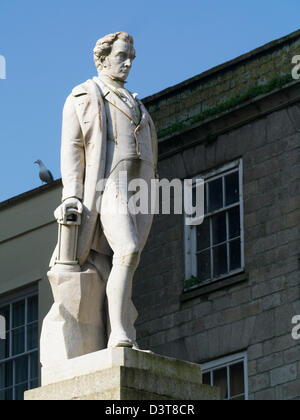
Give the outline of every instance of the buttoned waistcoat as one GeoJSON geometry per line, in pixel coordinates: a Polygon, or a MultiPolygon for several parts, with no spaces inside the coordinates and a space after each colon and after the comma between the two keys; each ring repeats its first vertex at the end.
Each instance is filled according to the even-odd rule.
{"type": "Polygon", "coordinates": [[[108,177],[111,171],[115,169],[119,162],[125,159],[140,159],[147,162],[152,167],[156,168],[156,141],[153,141],[149,121],[150,116],[145,110],[143,104],[132,97],[132,101],[124,102],[117,92],[100,81],[99,83],[103,94],[107,119],[107,149],[106,176],[108,177]]]}

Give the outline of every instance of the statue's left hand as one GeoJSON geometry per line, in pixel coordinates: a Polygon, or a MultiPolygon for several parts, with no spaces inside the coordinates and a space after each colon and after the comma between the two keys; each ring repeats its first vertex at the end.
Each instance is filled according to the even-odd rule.
{"type": "Polygon", "coordinates": [[[57,220],[60,221],[64,220],[67,214],[68,209],[72,208],[75,209],[81,214],[83,210],[83,206],[81,202],[78,198],[74,197],[72,197],[67,199],[55,210],[54,215],[57,220]]]}

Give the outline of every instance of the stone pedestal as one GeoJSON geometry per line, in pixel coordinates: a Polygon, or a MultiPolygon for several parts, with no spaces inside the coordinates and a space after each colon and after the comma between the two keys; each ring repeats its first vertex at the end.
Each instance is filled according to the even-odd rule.
{"type": "Polygon", "coordinates": [[[51,286],[55,302],[43,322],[40,344],[40,359],[43,366],[50,367],[57,364],[57,360],[66,362],[70,359],[107,348],[107,341],[106,332],[104,324],[104,315],[102,311],[105,293],[105,286],[99,277],[96,271],[88,270],[84,272],[57,272],[53,270],[48,272],[48,276],[51,286]]]}
{"type": "Polygon", "coordinates": [[[202,374],[200,365],[158,355],[151,353],[124,348],[111,348],[68,360],[49,369],[42,368],[43,387],[25,392],[25,400],[216,400],[220,399],[219,389],[202,384],[202,374]]]}

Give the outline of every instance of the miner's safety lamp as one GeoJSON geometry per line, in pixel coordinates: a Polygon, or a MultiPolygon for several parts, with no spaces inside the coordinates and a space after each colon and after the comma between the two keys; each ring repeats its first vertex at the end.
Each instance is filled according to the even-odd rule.
{"type": "Polygon", "coordinates": [[[57,258],[55,264],[56,265],[55,270],[60,271],[80,271],[80,269],[77,258],[78,229],[81,223],[81,215],[77,209],[73,208],[68,208],[63,220],[58,220],[59,227],[58,234],[58,251],[57,258]]]}

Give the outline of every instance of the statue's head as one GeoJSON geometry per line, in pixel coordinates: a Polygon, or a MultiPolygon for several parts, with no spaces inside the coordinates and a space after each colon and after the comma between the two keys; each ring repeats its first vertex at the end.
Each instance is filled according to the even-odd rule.
{"type": "Polygon", "coordinates": [[[135,56],[135,50],[133,44],[133,39],[127,32],[117,32],[115,33],[106,35],[106,36],[98,40],[94,49],[94,60],[99,73],[102,72],[115,79],[123,81],[127,79],[130,70],[135,56]]]}

